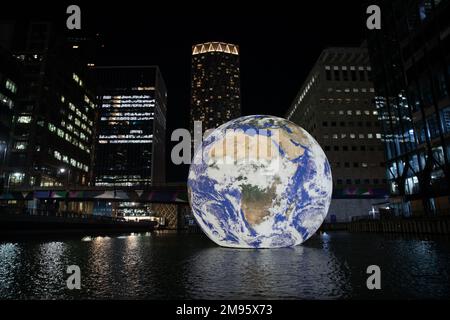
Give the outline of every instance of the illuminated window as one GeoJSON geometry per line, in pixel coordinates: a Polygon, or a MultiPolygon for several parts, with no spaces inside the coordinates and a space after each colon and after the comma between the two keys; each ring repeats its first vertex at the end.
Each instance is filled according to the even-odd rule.
{"type": "Polygon", "coordinates": [[[9,177],[9,185],[17,185],[22,183],[25,177],[25,174],[21,172],[14,172],[16,173],[12,173],[9,177]]]}
{"type": "Polygon", "coordinates": [[[57,151],[54,151],[54,156],[57,160],[61,160],[62,158],[61,153],[57,151]]]}
{"type": "Polygon", "coordinates": [[[9,109],[12,109],[14,106],[14,102],[9,98],[5,96],[0,93],[0,102],[4,103],[5,105],[9,107],[9,109]]]}
{"type": "Polygon", "coordinates": [[[9,79],[7,79],[6,82],[6,89],[10,90],[11,92],[15,94],[17,91],[17,87],[15,83],[9,79]]]}
{"type": "Polygon", "coordinates": [[[19,116],[17,120],[17,123],[22,123],[26,124],[30,123],[32,118],[30,117],[32,116],[19,116]]]}
{"type": "Polygon", "coordinates": [[[56,130],[56,126],[52,125],[54,124],[49,123],[48,126],[49,131],[51,132],[55,132],[56,130]]]}
{"type": "Polygon", "coordinates": [[[57,131],[57,135],[62,138],[64,138],[64,131],[63,130],[58,128],[57,131]]]}
{"type": "Polygon", "coordinates": [[[28,143],[23,141],[19,141],[14,144],[14,150],[25,150],[27,147],[28,143]]]}

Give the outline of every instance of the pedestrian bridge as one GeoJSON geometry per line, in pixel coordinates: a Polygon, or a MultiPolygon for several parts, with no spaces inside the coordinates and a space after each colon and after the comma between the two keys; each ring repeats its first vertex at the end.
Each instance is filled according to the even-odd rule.
{"type": "Polygon", "coordinates": [[[76,201],[107,201],[112,202],[116,201],[121,202],[125,201],[130,202],[180,204],[187,204],[188,200],[186,184],[165,184],[150,186],[143,190],[136,190],[129,188],[82,187],[62,187],[44,188],[40,187],[32,188],[19,188],[6,191],[0,194],[0,201],[19,200],[53,200],[76,201]]]}
{"type": "Polygon", "coordinates": [[[150,186],[142,190],[137,190],[130,188],[80,187],[62,187],[44,188],[40,187],[32,188],[21,188],[11,189],[0,194],[0,213],[4,212],[33,215],[70,216],[86,215],[91,216],[108,216],[112,217],[125,216],[136,217],[140,214],[152,214],[165,224],[166,228],[175,229],[182,228],[190,212],[186,184],[166,184],[150,186]]]}

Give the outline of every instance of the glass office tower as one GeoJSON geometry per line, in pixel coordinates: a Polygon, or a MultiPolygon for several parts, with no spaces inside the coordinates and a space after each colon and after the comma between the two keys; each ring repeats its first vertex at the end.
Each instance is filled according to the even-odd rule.
{"type": "Polygon", "coordinates": [[[144,189],[152,184],[165,182],[165,150],[166,104],[167,95],[165,85],[158,67],[154,66],[116,66],[112,67],[96,67],[92,69],[99,86],[99,98],[97,126],[97,141],[95,151],[95,186],[121,187],[131,187],[135,189],[144,189]]]}
{"type": "Polygon", "coordinates": [[[416,0],[398,1],[378,1],[382,11],[382,30],[368,31],[368,44],[372,62],[377,98],[377,106],[385,135],[387,163],[387,176],[391,196],[390,207],[397,216],[447,214],[450,209],[449,195],[450,177],[449,165],[450,149],[450,99],[449,95],[450,81],[450,0],[416,0]]]}

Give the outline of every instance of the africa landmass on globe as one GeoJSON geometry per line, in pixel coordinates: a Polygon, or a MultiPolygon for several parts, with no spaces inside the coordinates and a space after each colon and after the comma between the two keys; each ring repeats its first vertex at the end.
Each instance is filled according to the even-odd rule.
{"type": "Polygon", "coordinates": [[[211,240],[221,246],[240,248],[274,248],[295,246],[307,240],[317,231],[327,214],[331,199],[332,189],[331,169],[325,154],[314,138],[302,128],[287,120],[271,116],[256,115],[243,117],[228,122],[213,131],[196,150],[189,172],[188,181],[188,195],[194,217],[201,228],[211,240]]]}

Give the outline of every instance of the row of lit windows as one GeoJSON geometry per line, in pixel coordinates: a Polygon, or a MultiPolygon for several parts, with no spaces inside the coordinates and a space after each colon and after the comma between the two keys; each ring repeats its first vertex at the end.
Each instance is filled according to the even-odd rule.
{"type": "Polygon", "coordinates": [[[363,133],[357,134],[353,133],[347,134],[348,133],[344,133],[340,134],[336,134],[328,135],[329,134],[323,135],[324,140],[325,139],[331,139],[329,138],[336,139],[344,139],[348,138],[353,139],[372,139],[376,138],[377,139],[381,139],[382,137],[383,136],[379,133],[373,134],[374,133],[362,134],[363,133]]]}
{"type": "Polygon", "coordinates": [[[368,93],[366,92],[374,93],[376,89],[372,88],[368,88],[370,89],[364,88],[352,88],[354,89],[347,88],[343,89],[339,88],[331,88],[331,87],[327,89],[328,92],[345,93],[359,93],[357,92],[368,93]]]}
{"type": "MultiPolygon", "coordinates": [[[[84,151],[89,154],[90,153],[90,149],[69,134],[64,132],[65,131],[61,129],[50,123],[48,125],[48,130],[53,133],[57,133],[55,134],[62,139],[64,139],[68,142],[79,148],[80,150],[84,151]]],[[[88,139],[87,138],[84,134],[80,134],[80,138],[81,138],[86,141],[88,139]]]]}
{"type": "Polygon", "coordinates": [[[335,121],[330,122],[326,121],[325,121],[321,123],[323,127],[329,127],[327,126],[334,127],[338,127],[336,126],[343,127],[355,127],[355,123],[357,127],[364,127],[364,126],[368,127],[372,127],[372,125],[376,127],[380,127],[380,123],[376,121],[377,122],[372,122],[368,121],[364,122],[360,121],[356,122],[356,123],[352,121],[348,122],[340,121],[339,123],[335,121]]]}
{"type": "Polygon", "coordinates": [[[147,144],[152,143],[153,140],[149,139],[148,139],[127,140],[122,139],[114,140],[116,139],[110,140],[101,139],[100,141],[99,139],[99,144],[140,144],[147,144]]]}
{"type": "Polygon", "coordinates": [[[324,103],[333,104],[361,104],[369,105],[370,104],[370,100],[369,99],[349,98],[320,98],[319,100],[321,104],[326,104],[324,103]]]}
{"type": "Polygon", "coordinates": [[[342,163],[341,162],[337,162],[333,164],[335,168],[342,168],[340,167],[347,168],[352,168],[350,167],[357,168],[370,168],[368,167],[374,168],[379,166],[380,167],[385,168],[386,166],[387,165],[383,162],[378,163],[380,164],[374,163],[370,163],[364,162],[360,163],[358,162],[354,162],[351,166],[350,162],[346,162],[342,163]]]}
{"type": "Polygon", "coordinates": [[[375,146],[368,146],[362,145],[358,147],[359,146],[334,146],[332,147],[327,145],[323,147],[326,152],[333,150],[334,151],[362,151],[360,152],[371,151],[369,152],[377,151],[381,152],[384,151],[384,147],[381,145],[376,148],[375,146]]]}
{"type": "Polygon", "coordinates": [[[354,66],[346,67],[348,66],[332,66],[334,67],[329,66],[325,66],[326,78],[327,81],[365,81],[369,81],[371,77],[371,67],[369,66],[365,67],[361,66],[358,67],[354,66]],[[367,75],[366,73],[367,70],[367,75]]]}
{"type": "Polygon", "coordinates": [[[16,150],[21,151],[26,150],[28,146],[28,142],[24,141],[16,141],[14,144],[13,149],[16,150]]]}
{"type": "MultiPolygon", "coordinates": [[[[78,118],[74,117],[74,115],[69,113],[66,118],[71,121],[74,120],[74,124],[81,128],[82,130],[86,131],[86,133],[90,135],[92,134],[92,130],[91,129],[93,125],[93,121],[88,119],[88,116],[80,111],[73,103],[69,102],[69,108],[78,118]],[[87,123],[89,127],[85,124],[80,121],[82,120],[87,123]]],[[[68,123],[66,127],[66,124],[64,120],[61,123],[61,125],[71,131],[73,129],[69,129],[69,125],[68,123]]],[[[61,96],[61,101],[63,104],[66,100],[64,96],[61,96]]],[[[86,112],[88,112],[88,108],[86,108],[86,112]]]]}
{"type": "Polygon", "coordinates": [[[28,115],[22,115],[18,117],[16,121],[18,123],[24,124],[28,124],[32,121],[32,117],[28,115]]]}
{"type": "Polygon", "coordinates": [[[356,185],[363,184],[368,185],[372,184],[375,185],[379,185],[380,183],[384,185],[388,182],[387,181],[386,179],[353,179],[355,180],[349,179],[337,179],[336,183],[338,184],[336,185],[343,185],[345,181],[346,186],[347,185],[351,185],[355,184],[356,185]]]}
{"type": "Polygon", "coordinates": [[[17,86],[12,80],[8,79],[6,79],[6,83],[5,85],[6,89],[10,91],[14,94],[17,92],[17,86]]]}
{"type": "Polygon", "coordinates": [[[90,109],[95,109],[95,104],[90,100],[88,96],[84,95],[84,99],[85,103],[86,103],[92,108],[90,109]]]}
{"type": "Polygon", "coordinates": [[[303,100],[306,96],[314,84],[316,80],[316,76],[313,76],[304,88],[299,96],[297,101],[294,106],[287,118],[290,119],[290,118],[297,109],[300,104],[301,104],[303,100]]]}
{"type": "Polygon", "coordinates": [[[128,134],[124,135],[101,135],[100,134],[99,139],[152,139],[153,137],[153,135],[141,135],[128,134]]]}
{"type": "Polygon", "coordinates": [[[74,81],[82,87],[83,87],[84,83],[83,85],[83,82],[77,74],[73,73],[72,77],[74,81]]]}
{"type": "Polygon", "coordinates": [[[363,115],[369,116],[370,115],[375,115],[375,116],[379,114],[378,111],[374,110],[373,111],[367,110],[341,110],[337,111],[330,111],[329,114],[332,115],[345,115],[349,116],[356,115],[356,116],[363,115]]]}
{"type": "Polygon", "coordinates": [[[80,132],[74,128],[75,127],[71,124],[66,123],[63,119],[63,121],[61,121],[61,126],[65,128],[70,132],[79,137],[84,141],[88,142],[88,136],[89,136],[93,133],[92,132],[84,123],[81,123],[75,119],[75,125],[79,126],[82,129],[86,131],[88,135],[84,134],[83,132],[80,132]]]}
{"type": "Polygon", "coordinates": [[[152,120],[155,118],[153,117],[101,117],[100,120],[103,121],[141,121],[152,120]]]}
{"type": "Polygon", "coordinates": [[[149,99],[153,98],[149,95],[126,95],[112,96],[106,95],[101,97],[105,100],[112,99],[113,101],[117,101],[131,99],[149,99]]]}
{"type": "Polygon", "coordinates": [[[140,186],[140,185],[148,183],[148,184],[151,183],[151,179],[141,179],[135,182],[130,182],[126,181],[122,182],[118,181],[119,182],[96,182],[95,185],[98,186],[113,186],[117,187],[120,186],[127,187],[140,186]]]}
{"type": "Polygon", "coordinates": [[[54,151],[53,154],[54,158],[60,161],[62,161],[66,163],[71,165],[72,167],[77,168],[86,172],[88,172],[89,168],[88,166],[81,163],[72,158],[70,158],[66,155],[61,154],[59,151],[54,151]]]}
{"type": "Polygon", "coordinates": [[[133,103],[115,103],[113,104],[105,103],[100,106],[103,108],[148,108],[153,108],[155,107],[155,103],[153,102],[147,103],[141,102],[137,102],[137,101],[133,103]]]}
{"type": "Polygon", "coordinates": [[[0,102],[5,105],[10,109],[12,109],[14,107],[14,103],[12,99],[9,98],[1,93],[0,94],[0,102]]]}

